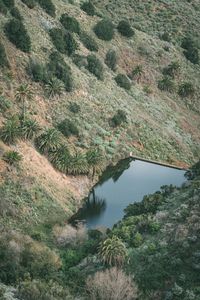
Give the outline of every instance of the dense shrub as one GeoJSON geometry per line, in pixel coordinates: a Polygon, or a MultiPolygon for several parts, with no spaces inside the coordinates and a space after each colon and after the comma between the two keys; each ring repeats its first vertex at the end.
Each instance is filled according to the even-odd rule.
{"type": "Polygon", "coordinates": [[[122,74],[118,74],[115,78],[115,80],[118,85],[119,86],[127,90],[130,90],[131,88],[131,83],[129,79],[126,75],[122,74]]]}
{"type": "Polygon", "coordinates": [[[127,122],[127,117],[126,113],[122,110],[118,110],[116,114],[112,117],[111,121],[111,125],[114,127],[120,126],[122,123],[127,122]]]}
{"type": "Polygon", "coordinates": [[[77,33],[78,35],[80,32],[80,27],[79,22],[75,19],[77,18],[72,17],[65,13],[61,15],[60,21],[66,30],[77,33]]]}
{"type": "Polygon", "coordinates": [[[13,116],[5,122],[3,127],[0,130],[0,137],[5,143],[10,144],[15,143],[20,136],[21,132],[20,131],[20,124],[19,119],[17,116],[13,116]]]}
{"type": "Polygon", "coordinates": [[[13,0],[3,0],[4,4],[10,9],[14,7],[15,5],[15,1],[13,0]]]}
{"type": "Polygon", "coordinates": [[[10,13],[12,16],[13,17],[21,21],[23,20],[23,19],[17,7],[13,7],[10,11],[10,13]]]}
{"type": "Polygon", "coordinates": [[[103,65],[99,59],[94,55],[91,55],[87,56],[88,67],[87,65],[87,67],[89,71],[97,77],[97,79],[102,80],[103,80],[103,65]]]}
{"type": "Polygon", "coordinates": [[[183,53],[184,53],[185,57],[190,61],[195,64],[198,64],[199,62],[199,52],[197,47],[194,41],[191,37],[188,36],[184,38],[181,45],[182,48],[185,49],[183,53]]]}
{"type": "Polygon", "coordinates": [[[22,122],[21,127],[21,137],[25,139],[26,140],[30,140],[34,139],[40,130],[40,127],[37,121],[35,120],[27,119],[27,118],[22,122]]]}
{"type": "Polygon", "coordinates": [[[41,82],[46,83],[48,80],[48,73],[46,67],[41,62],[32,59],[30,62],[28,71],[30,74],[32,78],[35,82],[41,82]]]}
{"type": "Polygon", "coordinates": [[[64,90],[64,86],[62,81],[55,77],[51,77],[45,86],[45,89],[49,98],[57,96],[56,95],[60,96],[64,90]]]}
{"type": "Polygon", "coordinates": [[[54,128],[47,128],[42,134],[36,138],[35,142],[37,147],[40,151],[41,153],[48,154],[53,151],[54,151],[60,147],[61,143],[61,135],[59,131],[54,128]]]}
{"type": "Polygon", "coordinates": [[[92,5],[91,1],[87,1],[89,2],[85,2],[81,5],[81,9],[87,13],[88,15],[93,16],[95,15],[95,8],[93,4],[92,5]]]}
{"type": "Polygon", "coordinates": [[[124,20],[120,21],[117,27],[119,33],[124,36],[127,37],[132,37],[135,33],[133,29],[131,27],[128,21],[124,20]]]}
{"type": "Polygon", "coordinates": [[[49,33],[51,38],[54,45],[58,51],[64,54],[72,55],[78,47],[78,46],[73,36],[70,32],[66,32],[61,29],[57,28],[54,28],[49,31],[49,33]]]}
{"type": "Polygon", "coordinates": [[[3,156],[3,160],[7,162],[10,165],[15,165],[15,166],[22,160],[22,156],[16,151],[7,151],[3,156]]]}
{"type": "Polygon", "coordinates": [[[182,83],[179,87],[179,88],[178,92],[181,97],[188,97],[193,95],[195,91],[193,86],[192,83],[188,82],[186,82],[182,83]]]}
{"type": "Polygon", "coordinates": [[[106,64],[111,70],[116,71],[117,61],[117,55],[115,50],[110,49],[107,53],[106,55],[105,62],[106,64]]]}
{"type": "Polygon", "coordinates": [[[171,78],[170,76],[165,76],[160,80],[158,82],[158,88],[163,91],[165,91],[172,92],[174,90],[175,86],[174,82],[171,78]]]}
{"type": "Polygon", "coordinates": [[[35,0],[21,0],[23,3],[27,5],[27,7],[30,7],[28,8],[33,9],[34,8],[36,4],[35,0]]]}
{"type": "Polygon", "coordinates": [[[98,51],[99,47],[98,49],[98,44],[96,42],[91,36],[86,33],[87,32],[82,31],[80,35],[80,39],[83,44],[88,50],[93,51],[98,51]]]}
{"type": "Polygon", "coordinates": [[[8,59],[7,58],[5,49],[4,45],[0,42],[0,67],[9,67],[8,59]]]}
{"type": "Polygon", "coordinates": [[[6,6],[3,1],[4,0],[0,0],[0,13],[6,15],[8,10],[6,6]]]}
{"type": "Polygon", "coordinates": [[[78,136],[79,135],[79,131],[77,127],[74,122],[73,122],[68,119],[64,119],[64,120],[60,122],[57,126],[58,130],[65,136],[68,137],[72,135],[78,136]]]}
{"type": "Polygon", "coordinates": [[[79,113],[80,111],[80,105],[79,105],[75,102],[71,102],[69,105],[69,110],[75,114],[79,113]]]}
{"type": "Polygon", "coordinates": [[[50,54],[48,68],[50,73],[59,79],[64,83],[65,89],[65,90],[69,92],[72,91],[73,85],[73,81],[72,76],[71,69],[65,62],[61,55],[57,52],[53,52],[50,54]]]}
{"type": "Polygon", "coordinates": [[[113,23],[109,20],[105,19],[103,19],[96,24],[94,28],[94,31],[98,38],[107,41],[111,41],[114,36],[114,27],[113,23]]]}
{"type": "Polygon", "coordinates": [[[51,0],[37,0],[37,1],[39,4],[50,16],[55,17],[56,13],[56,10],[54,5],[51,0]]]}
{"type": "Polygon", "coordinates": [[[5,31],[6,35],[8,38],[16,47],[25,52],[30,52],[31,48],[31,43],[30,38],[26,30],[26,29],[21,21],[17,19],[11,19],[5,26],[5,31]]]}

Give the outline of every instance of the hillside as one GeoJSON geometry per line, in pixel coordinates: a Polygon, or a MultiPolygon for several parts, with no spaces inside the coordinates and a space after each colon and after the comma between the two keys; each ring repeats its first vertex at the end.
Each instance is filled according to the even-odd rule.
{"type": "MultiPolygon", "coordinates": [[[[200,79],[199,56],[199,23],[200,13],[198,0],[188,1],[117,1],[107,0],[87,2],[68,0],[0,0],[0,219],[2,260],[7,259],[6,252],[12,256],[18,255],[19,261],[11,260],[11,266],[1,265],[0,281],[7,286],[17,287],[19,280],[25,285],[30,281],[44,279],[44,282],[36,282],[38,289],[47,291],[52,279],[56,289],[68,289],[57,295],[47,293],[42,299],[70,299],[69,293],[85,295],[82,291],[84,284],[80,283],[80,290],[75,291],[74,282],[76,275],[83,282],[82,275],[77,270],[68,271],[89,255],[97,253],[96,246],[101,238],[87,241],[77,254],[77,249],[67,249],[67,255],[56,239],[61,233],[70,216],[76,211],[99,175],[108,164],[114,164],[120,159],[128,156],[130,152],[138,156],[170,163],[182,167],[188,167],[199,161],[200,145],[200,126],[199,83],[200,79]],[[12,269],[7,277],[4,267],[12,269]],[[46,252],[49,256],[42,263],[46,252]],[[32,265],[27,264],[34,257],[32,265]],[[46,264],[49,269],[45,272],[46,264]]],[[[21,295],[19,299],[31,299],[30,296],[21,295]]]]}

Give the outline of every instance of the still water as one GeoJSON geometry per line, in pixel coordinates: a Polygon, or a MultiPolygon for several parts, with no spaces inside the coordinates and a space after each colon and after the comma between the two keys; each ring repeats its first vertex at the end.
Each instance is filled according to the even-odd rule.
{"type": "Polygon", "coordinates": [[[84,220],[88,228],[106,227],[110,228],[123,217],[125,208],[131,203],[141,201],[144,195],[150,194],[160,190],[160,187],[164,185],[171,185],[180,186],[186,180],[184,176],[185,171],[162,166],[155,164],[138,160],[128,159],[120,161],[115,167],[108,167],[100,179],[99,183],[91,191],[84,205],[74,217],[79,220],[84,220]]]}

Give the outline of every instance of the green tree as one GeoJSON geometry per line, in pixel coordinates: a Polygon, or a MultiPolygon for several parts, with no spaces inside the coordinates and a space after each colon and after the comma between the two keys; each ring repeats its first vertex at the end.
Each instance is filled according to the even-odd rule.
{"type": "Polygon", "coordinates": [[[127,257],[127,250],[123,242],[116,236],[112,236],[111,238],[108,238],[101,243],[99,249],[99,255],[103,263],[113,266],[114,265],[119,266],[123,265],[127,257]]]}
{"type": "Polygon", "coordinates": [[[111,41],[114,36],[114,27],[113,23],[109,20],[105,19],[103,19],[96,24],[94,28],[94,31],[98,38],[107,41],[111,41]]]}
{"type": "Polygon", "coordinates": [[[77,33],[78,35],[80,32],[80,27],[79,23],[76,19],[76,18],[70,16],[66,13],[65,13],[61,15],[60,21],[62,25],[63,25],[66,30],[77,33]]]}
{"type": "Polygon", "coordinates": [[[30,85],[28,84],[21,84],[17,89],[15,95],[16,100],[22,103],[22,121],[24,122],[25,120],[27,104],[28,101],[33,99],[33,91],[30,85]]]}
{"type": "Polygon", "coordinates": [[[118,30],[120,34],[124,36],[129,38],[132,37],[135,33],[133,29],[131,28],[130,24],[127,20],[123,20],[121,21],[120,21],[117,27],[118,30]]]}

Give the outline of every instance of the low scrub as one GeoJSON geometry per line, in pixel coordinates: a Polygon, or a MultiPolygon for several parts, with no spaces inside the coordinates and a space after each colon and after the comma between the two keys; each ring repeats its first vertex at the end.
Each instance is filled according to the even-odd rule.
{"type": "Polygon", "coordinates": [[[73,32],[79,34],[80,32],[80,25],[78,21],[77,22],[76,18],[72,17],[65,13],[66,14],[62,14],[60,20],[61,23],[67,31],[73,32]]]}
{"type": "Polygon", "coordinates": [[[6,152],[5,152],[3,156],[3,160],[7,162],[9,165],[13,165],[17,166],[22,159],[22,156],[16,151],[8,151],[6,152]]]}
{"type": "Polygon", "coordinates": [[[58,130],[66,137],[70,137],[72,135],[77,136],[79,135],[79,131],[77,127],[74,122],[73,122],[68,119],[64,119],[64,120],[60,122],[57,126],[58,130]]]}
{"type": "Polygon", "coordinates": [[[59,52],[63,54],[72,55],[78,47],[77,43],[73,36],[70,32],[66,32],[59,28],[54,28],[49,31],[49,33],[51,38],[54,45],[59,52]]]}
{"type": "Polygon", "coordinates": [[[158,82],[158,88],[162,91],[164,91],[173,92],[175,88],[175,84],[171,77],[169,76],[165,76],[160,80],[158,82]]]}
{"type": "Polygon", "coordinates": [[[31,50],[31,41],[26,29],[24,25],[20,20],[16,19],[11,19],[5,26],[5,31],[6,35],[8,38],[16,47],[25,52],[30,52],[31,50]]]}
{"type": "Polygon", "coordinates": [[[124,36],[129,38],[133,36],[135,33],[133,29],[131,27],[130,23],[128,21],[124,20],[123,20],[121,21],[120,21],[117,27],[119,33],[124,36]]]}
{"type": "Polygon", "coordinates": [[[0,42],[0,67],[2,68],[7,67],[5,68],[9,67],[9,65],[5,49],[4,45],[0,42]]]}
{"type": "Polygon", "coordinates": [[[3,0],[5,6],[9,9],[13,8],[15,5],[15,1],[13,0],[3,0]]]}
{"type": "Polygon", "coordinates": [[[47,96],[50,98],[52,98],[56,96],[60,96],[63,93],[64,89],[64,85],[62,81],[55,77],[51,77],[45,86],[45,91],[47,92],[47,96]]]}
{"type": "Polygon", "coordinates": [[[80,35],[80,39],[83,44],[87,49],[91,51],[95,51],[97,52],[99,48],[97,43],[96,42],[94,38],[93,38],[85,32],[83,30],[80,35]]]}
{"type": "Polygon", "coordinates": [[[15,143],[20,136],[21,135],[20,126],[20,122],[18,117],[17,116],[13,116],[5,122],[3,126],[0,130],[0,138],[7,144],[11,144],[15,143]]]}
{"type": "Polygon", "coordinates": [[[181,46],[184,50],[184,54],[187,59],[194,64],[198,64],[199,62],[199,51],[197,47],[195,42],[194,41],[191,37],[188,36],[183,39],[181,46]]]}
{"type": "Polygon", "coordinates": [[[18,8],[17,7],[13,7],[10,11],[10,13],[12,16],[13,17],[16,19],[20,20],[21,22],[23,19],[23,18],[20,13],[18,8]]]}
{"type": "Polygon", "coordinates": [[[0,13],[4,15],[6,15],[8,10],[6,6],[3,1],[4,0],[0,0],[0,13]]]}
{"type": "Polygon", "coordinates": [[[120,126],[122,123],[126,123],[127,121],[127,117],[126,113],[122,110],[118,110],[116,114],[112,117],[111,121],[111,125],[114,127],[120,126]]]}
{"type": "Polygon", "coordinates": [[[114,36],[114,27],[113,23],[109,20],[105,19],[103,19],[96,24],[94,28],[94,31],[98,38],[103,40],[108,41],[112,40],[114,36]]]}
{"type": "Polygon", "coordinates": [[[89,2],[85,2],[81,5],[81,9],[86,12],[89,16],[94,16],[95,14],[95,8],[91,1],[87,1],[89,2]]]}
{"type": "Polygon", "coordinates": [[[31,9],[33,9],[36,5],[36,4],[35,0],[20,0],[25,4],[27,4],[25,5],[31,9]]]}
{"type": "Polygon", "coordinates": [[[52,1],[50,0],[36,0],[44,11],[50,15],[50,16],[55,17],[56,13],[56,10],[54,5],[52,1]]]}
{"type": "Polygon", "coordinates": [[[27,119],[27,118],[22,122],[21,127],[21,137],[25,139],[26,140],[33,140],[37,135],[41,128],[40,127],[37,121],[35,120],[27,119]]]}
{"type": "Polygon", "coordinates": [[[192,83],[188,82],[186,82],[182,83],[179,87],[178,92],[179,96],[184,97],[182,98],[186,97],[189,97],[194,95],[195,91],[194,87],[193,87],[192,83]]]}
{"type": "Polygon", "coordinates": [[[70,106],[68,107],[71,112],[75,114],[79,113],[81,109],[80,108],[80,104],[79,106],[76,102],[72,102],[68,105],[70,106]]]}
{"type": "Polygon", "coordinates": [[[11,102],[6,98],[2,95],[0,95],[0,111],[2,114],[6,112],[11,106],[11,102]]]}
{"type": "Polygon", "coordinates": [[[87,68],[90,72],[91,73],[93,74],[98,78],[96,79],[103,80],[103,65],[99,59],[94,55],[90,55],[88,56],[87,57],[87,61],[88,63],[87,68]]]}
{"type": "Polygon", "coordinates": [[[131,83],[129,79],[126,75],[122,74],[118,74],[115,78],[115,80],[118,86],[120,86],[120,87],[125,89],[126,90],[130,90],[131,88],[131,83]]]}
{"type": "Polygon", "coordinates": [[[40,62],[36,60],[32,59],[31,61],[30,59],[29,69],[28,67],[28,72],[31,76],[34,81],[36,82],[40,82],[47,83],[48,79],[48,73],[45,65],[44,65],[40,62]]]}
{"type": "Polygon", "coordinates": [[[111,70],[116,71],[117,65],[117,54],[115,50],[110,49],[107,53],[106,55],[105,62],[106,64],[111,70]]]}
{"type": "Polygon", "coordinates": [[[35,143],[40,152],[47,155],[48,154],[51,152],[56,151],[54,150],[58,149],[61,144],[61,135],[59,131],[54,128],[47,128],[42,134],[36,138],[35,143]]]}

